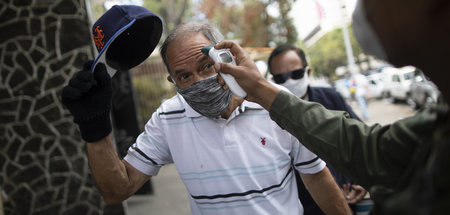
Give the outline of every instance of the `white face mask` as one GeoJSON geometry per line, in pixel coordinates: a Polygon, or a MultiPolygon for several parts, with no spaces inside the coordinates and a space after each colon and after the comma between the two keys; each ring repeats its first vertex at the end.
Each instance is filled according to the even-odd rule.
{"type": "Polygon", "coordinates": [[[385,51],[383,47],[380,42],[376,33],[369,22],[368,22],[363,0],[358,0],[352,17],[353,21],[352,24],[353,31],[356,39],[365,53],[376,57],[381,60],[388,61],[387,56],[385,51]]]}
{"type": "Polygon", "coordinates": [[[306,94],[309,80],[307,71],[305,71],[303,78],[295,80],[291,78],[292,79],[285,80],[287,81],[279,85],[281,85],[285,87],[295,95],[301,98],[306,94]]]}

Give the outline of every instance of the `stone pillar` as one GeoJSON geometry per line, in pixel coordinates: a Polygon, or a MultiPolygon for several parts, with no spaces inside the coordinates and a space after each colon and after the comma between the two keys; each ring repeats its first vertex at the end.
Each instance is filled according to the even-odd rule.
{"type": "Polygon", "coordinates": [[[72,122],[72,117],[60,102],[60,94],[70,77],[78,71],[86,60],[95,58],[90,31],[90,23],[87,12],[85,0],[1,0],[0,5],[0,184],[9,199],[4,205],[5,214],[103,214],[104,203],[94,183],[88,165],[85,144],[80,137],[77,126],[72,122]]]}

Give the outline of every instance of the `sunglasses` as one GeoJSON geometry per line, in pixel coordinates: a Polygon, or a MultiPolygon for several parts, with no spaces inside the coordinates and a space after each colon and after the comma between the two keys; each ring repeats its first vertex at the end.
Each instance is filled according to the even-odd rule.
{"type": "Polygon", "coordinates": [[[275,83],[280,84],[285,83],[288,78],[289,77],[290,77],[295,80],[303,78],[305,73],[308,69],[308,67],[306,67],[302,69],[298,69],[285,73],[281,74],[273,75],[273,79],[275,83]]]}

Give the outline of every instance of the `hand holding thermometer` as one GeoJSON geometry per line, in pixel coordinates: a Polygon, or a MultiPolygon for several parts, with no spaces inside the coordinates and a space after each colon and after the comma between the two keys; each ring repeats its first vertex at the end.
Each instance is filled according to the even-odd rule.
{"type": "MultiPolygon", "coordinates": [[[[219,50],[215,49],[211,44],[210,46],[206,46],[201,49],[202,53],[209,56],[210,57],[215,61],[213,62],[221,62],[230,63],[234,65],[236,65],[236,64],[232,55],[230,51],[226,49],[221,49],[219,50]]],[[[242,98],[246,97],[247,93],[241,88],[235,79],[232,75],[220,73],[220,74],[232,92],[232,93],[241,98],[242,98]]]]}

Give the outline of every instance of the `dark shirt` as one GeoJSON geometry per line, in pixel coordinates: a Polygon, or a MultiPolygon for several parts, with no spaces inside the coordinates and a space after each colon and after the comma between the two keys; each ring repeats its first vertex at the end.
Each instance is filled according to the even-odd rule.
{"type": "MultiPolygon", "coordinates": [[[[314,102],[320,103],[326,108],[330,110],[340,110],[345,111],[349,113],[351,118],[360,120],[358,116],[354,113],[352,109],[334,88],[320,87],[308,87],[308,100],[314,102]]],[[[298,172],[296,172],[296,178],[298,189],[299,198],[304,208],[304,215],[319,215],[324,214],[316,203],[312,198],[310,194],[307,190],[300,177],[298,172]]],[[[352,184],[352,181],[348,178],[335,170],[336,169],[327,163],[327,166],[340,188],[344,184],[352,184]]]]}

